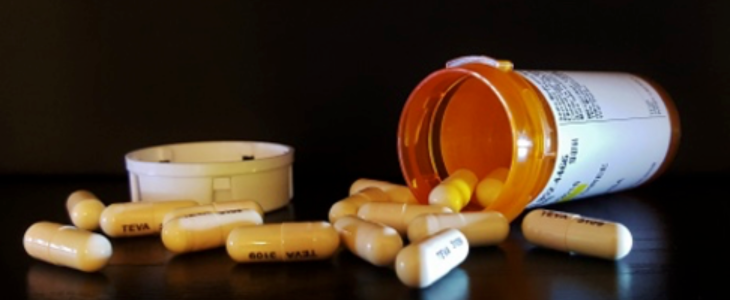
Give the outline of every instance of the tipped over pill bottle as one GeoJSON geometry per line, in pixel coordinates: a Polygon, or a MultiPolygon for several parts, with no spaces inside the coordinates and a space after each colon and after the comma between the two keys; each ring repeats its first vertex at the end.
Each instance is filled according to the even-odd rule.
{"type": "Polygon", "coordinates": [[[500,188],[488,202],[471,200],[472,209],[476,203],[488,203],[486,209],[499,211],[511,221],[525,209],[633,188],[658,176],[666,170],[678,148],[680,135],[679,115],[668,94],[648,79],[628,73],[545,71],[514,70],[511,62],[480,56],[466,56],[449,61],[446,67],[429,75],[413,90],[402,112],[398,135],[398,149],[402,172],[414,196],[422,203],[427,203],[430,191],[457,169],[468,169],[475,173],[480,181],[491,180],[495,170],[509,170],[503,184],[489,185],[500,188]]]}

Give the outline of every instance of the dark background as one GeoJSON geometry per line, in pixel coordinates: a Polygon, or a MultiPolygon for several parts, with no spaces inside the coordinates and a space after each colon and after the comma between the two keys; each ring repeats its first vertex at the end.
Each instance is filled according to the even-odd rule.
{"type": "Polygon", "coordinates": [[[484,54],[513,61],[518,69],[621,71],[645,75],[661,83],[675,99],[682,119],[683,141],[672,173],[712,172],[730,169],[728,146],[730,95],[730,4],[726,1],[579,1],[561,4],[554,1],[503,1],[494,1],[256,1],[2,1],[0,11],[0,174],[125,174],[123,155],[133,149],[166,143],[211,140],[266,140],[295,146],[297,179],[318,173],[339,174],[346,182],[365,176],[401,181],[396,151],[396,131],[403,103],[417,83],[452,57],[471,54],[484,54]]]}

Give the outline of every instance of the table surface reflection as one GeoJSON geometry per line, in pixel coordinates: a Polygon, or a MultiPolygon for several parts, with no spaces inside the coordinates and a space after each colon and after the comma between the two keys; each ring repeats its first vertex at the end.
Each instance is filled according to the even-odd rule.
{"type": "MultiPolygon", "coordinates": [[[[513,221],[509,238],[499,246],[472,248],[466,261],[432,286],[421,290],[408,288],[401,284],[392,269],[374,267],[342,248],[332,259],[317,262],[238,264],[231,260],[223,248],[175,256],[166,250],[158,237],[111,239],[115,251],[108,265],[100,272],[89,274],[55,266],[31,259],[25,253],[20,242],[24,231],[33,222],[45,219],[68,223],[62,204],[66,196],[80,185],[101,195],[126,195],[126,182],[117,178],[102,180],[39,180],[32,178],[7,180],[0,186],[9,197],[7,202],[11,209],[1,221],[12,235],[1,251],[3,268],[11,279],[5,282],[7,292],[18,298],[43,299],[281,299],[303,298],[308,299],[570,299],[694,299],[710,293],[698,272],[698,264],[725,263],[721,259],[692,245],[694,239],[711,236],[696,236],[700,221],[692,207],[681,204],[712,195],[712,189],[698,189],[705,185],[698,178],[668,178],[637,190],[552,206],[548,208],[622,222],[632,231],[634,247],[628,257],[616,262],[566,254],[534,247],[525,241],[520,231],[521,218],[513,221]]],[[[304,206],[307,190],[284,209],[267,214],[265,222],[324,219],[331,201],[304,206]]],[[[728,205],[718,201],[717,209],[702,212],[704,216],[715,214],[720,218],[722,209],[728,205]]]]}

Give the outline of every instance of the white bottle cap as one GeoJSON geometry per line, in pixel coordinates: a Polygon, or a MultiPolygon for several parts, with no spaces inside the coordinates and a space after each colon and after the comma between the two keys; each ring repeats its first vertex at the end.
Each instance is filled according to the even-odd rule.
{"type": "Polygon", "coordinates": [[[131,151],[125,157],[130,183],[131,201],[157,201],[191,199],[203,204],[222,201],[247,199],[256,201],[268,212],[282,207],[288,204],[293,195],[292,168],[294,149],[285,145],[263,142],[233,141],[212,141],[163,145],[131,151]]]}

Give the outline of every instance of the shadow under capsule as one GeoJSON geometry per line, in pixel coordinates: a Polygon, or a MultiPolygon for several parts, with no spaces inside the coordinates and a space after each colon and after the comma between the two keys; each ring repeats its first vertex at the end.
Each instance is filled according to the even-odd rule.
{"type": "Polygon", "coordinates": [[[63,267],[37,262],[30,267],[27,273],[27,294],[30,299],[94,299],[107,298],[114,290],[107,277],[103,274],[98,272],[92,273],[87,273],[63,267]]]}

